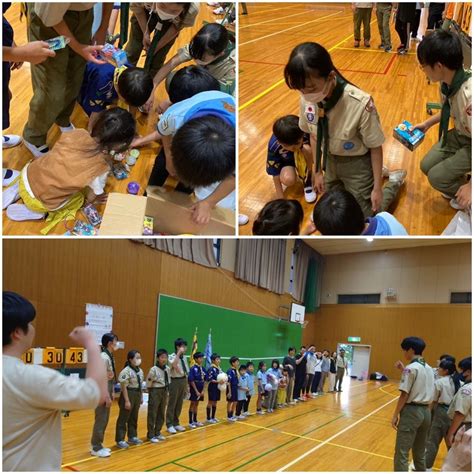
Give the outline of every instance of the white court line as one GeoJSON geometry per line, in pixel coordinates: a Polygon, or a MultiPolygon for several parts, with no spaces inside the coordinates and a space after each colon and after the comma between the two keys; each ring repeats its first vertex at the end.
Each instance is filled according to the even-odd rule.
{"type": "MultiPolygon", "coordinates": [[[[259,10],[253,11],[247,15],[253,14],[257,14],[270,12],[283,10],[286,9],[295,8],[295,6],[305,6],[301,2],[285,7],[278,8],[267,10],[259,10]]],[[[263,2],[262,5],[263,7],[263,2]]]]}
{"type": "Polygon", "coordinates": [[[303,23],[286,29],[257,38],[249,41],[245,42],[239,44],[239,47],[248,44],[270,37],[281,34],[281,33],[295,29],[311,23],[317,22],[324,19],[343,13],[342,11],[338,11],[338,12],[328,15],[324,16],[320,18],[303,23]]]}
{"type": "Polygon", "coordinates": [[[306,457],[319,449],[323,446],[342,434],[351,429],[374,414],[378,412],[388,405],[399,398],[394,398],[377,409],[371,412],[367,415],[332,436],[297,458],[276,471],[276,472],[280,472],[284,471],[300,461],[306,457]]]}
{"type": "Polygon", "coordinates": [[[239,26],[239,31],[243,29],[251,27],[276,21],[286,18],[288,18],[299,15],[306,14],[309,12],[317,12],[322,10],[314,9],[306,9],[305,11],[285,16],[277,18],[273,18],[269,20],[264,21],[243,26],[239,26]]]}

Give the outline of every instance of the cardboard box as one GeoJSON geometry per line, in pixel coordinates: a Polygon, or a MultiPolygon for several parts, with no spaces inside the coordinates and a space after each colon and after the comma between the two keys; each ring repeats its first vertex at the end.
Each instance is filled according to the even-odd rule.
{"type": "Polygon", "coordinates": [[[120,235],[135,236],[142,236],[143,230],[144,216],[151,216],[154,221],[154,235],[177,235],[186,234],[212,236],[235,235],[235,212],[228,209],[216,208],[211,211],[211,221],[206,225],[201,225],[194,223],[191,218],[192,213],[189,208],[195,202],[190,196],[176,191],[168,192],[162,188],[154,186],[148,186],[146,197],[119,193],[109,193],[99,232],[99,236],[116,236],[120,235]]]}
{"type": "Polygon", "coordinates": [[[412,125],[409,121],[404,121],[396,127],[393,132],[393,137],[397,140],[410,150],[412,151],[420,145],[424,139],[425,135],[424,133],[417,129],[410,131],[412,125]]]}

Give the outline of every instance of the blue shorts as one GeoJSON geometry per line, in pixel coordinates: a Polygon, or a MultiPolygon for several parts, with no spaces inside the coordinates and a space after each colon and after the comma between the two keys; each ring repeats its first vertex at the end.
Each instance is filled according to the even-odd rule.
{"type": "MultiPolygon", "coordinates": [[[[189,385],[190,395],[189,401],[204,401],[204,395],[199,398],[198,398],[196,393],[194,389],[191,385],[189,385]]],[[[200,391],[198,392],[202,392],[204,388],[204,384],[202,382],[202,384],[195,382],[196,388],[200,391]]]]}
{"type": "Polygon", "coordinates": [[[211,401],[220,401],[221,396],[221,392],[218,388],[218,384],[210,383],[208,386],[208,400],[211,401]]]}
{"type": "Polygon", "coordinates": [[[230,398],[226,399],[230,402],[237,402],[238,400],[238,390],[237,386],[231,386],[230,389],[230,398]]]}

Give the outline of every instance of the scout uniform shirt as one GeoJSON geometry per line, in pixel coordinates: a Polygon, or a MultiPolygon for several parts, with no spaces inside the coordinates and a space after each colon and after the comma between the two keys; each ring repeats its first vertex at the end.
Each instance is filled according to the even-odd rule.
{"type": "Polygon", "coordinates": [[[407,404],[428,405],[433,401],[434,391],[434,378],[432,368],[420,357],[415,357],[405,368],[402,373],[399,390],[408,393],[407,404]]]}
{"type": "Polygon", "coordinates": [[[454,383],[451,376],[445,376],[439,378],[435,380],[434,397],[433,401],[437,402],[439,406],[440,405],[449,406],[453,399],[455,392],[455,388],[454,383]]]}
{"type": "Polygon", "coordinates": [[[60,471],[61,461],[62,436],[61,431],[62,410],[95,409],[99,403],[100,391],[98,384],[90,378],[78,379],[62,375],[58,371],[37,365],[29,365],[15,357],[3,355],[3,471],[60,471]]]}
{"type": "Polygon", "coordinates": [[[141,383],[144,379],[144,375],[142,369],[139,369],[138,373],[129,366],[126,366],[120,373],[118,379],[119,382],[129,389],[141,389],[141,383]]]}
{"type": "Polygon", "coordinates": [[[170,370],[168,366],[162,368],[156,365],[150,369],[147,378],[147,388],[167,388],[169,387],[171,375],[170,374],[170,370]]]}
{"type": "Polygon", "coordinates": [[[338,355],[336,359],[336,367],[338,368],[342,368],[346,369],[347,367],[347,362],[346,358],[339,355],[338,355]]]}
{"type": "Polygon", "coordinates": [[[188,377],[188,381],[191,382],[195,382],[196,387],[200,392],[203,389],[205,380],[205,373],[202,367],[196,364],[191,367],[188,377]]]}
{"type": "MultiPolygon", "coordinates": [[[[193,27],[197,16],[199,12],[199,2],[190,2],[190,7],[187,13],[182,20],[179,16],[171,20],[164,20],[167,21],[171,21],[175,26],[179,30],[180,30],[186,27],[193,27]]],[[[155,3],[153,2],[141,3],[135,2],[130,4],[130,9],[132,13],[140,13],[144,8],[148,11],[153,12],[155,3]]],[[[159,28],[159,25],[156,26],[159,28]]]]}
{"type": "Polygon", "coordinates": [[[35,2],[33,5],[33,10],[35,13],[41,20],[46,27],[52,27],[60,23],[68,10],[75,11],[84,11],[92,9],[96,2],[88,3],[83,2],[71,3],[61,3],[39,2],[35,2]]]}
{"type": "MultiPolygon", "coordinates": [[[[329,131],[329,153],[338,156],[362,156],[368,153],[369,149],[381,146],[384,142],[384,135],[377,111],[371,96],[351,84],[347,84],[340,99],[327,113],[329,131]]],[[[319,109],[317,105],[306,101],[302,96],[300,102],[299,126],[303,131],[317,136],[317,126],[319,109]]]]}
{"type": "Polygon", "coordinates": [[[451,107],[451,116],[454,120],[455,129],[461,134],[471,138],[472,104],[472,93],[471,89],[472,85],[472,78],[470,78],[464,82],[459,90],[452,98],[448,99],[451,107]]]}
{"type": "Polygon", "coordinates": [[[462,386],[458,391],[454,397],[447,412],[448,416],[452,419],[454,418],[455,412],[459,412],[465,416],[463,423],[470,423],[472,420],[471,416],[472,396],[472,383],[470,382],[462,386]]]}
{"type": "Polygon", "coordinates": [[[111,358],[105,351],[101,351],[100,356],[104,362],[106,366],[107,374],[107,379],[110,381],[115,381],[116,376],[115,372],[115,368],[111,358]]]}
{"type": "Polygon", "coordinates": [[[172,364],[177,356],[175,353],[174,353],[169,356],[170,372],[171,378],[182,378],[186,377],[189,372],[189,367],[185,356],[182,356],[181,360],[178,364],[176,370],[172,365],[172,364]]]}

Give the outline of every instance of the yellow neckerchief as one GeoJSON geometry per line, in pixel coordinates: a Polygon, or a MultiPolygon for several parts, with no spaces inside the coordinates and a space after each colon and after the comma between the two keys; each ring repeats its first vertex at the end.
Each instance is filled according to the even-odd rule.
{"type": "Polygon", "coordinates": [[[216,364],[212,363],[211,366],[212,367],[216,368],[217,370],[218,368],[218,373],[221,373],[222,371],[222,369],[218,366],[216,364]]]}
{"type": "Polygon", "coordinates": [[[126,110],[128,110],[128,104],[123,100],[122,100],[118,91],[119,90],[118,86],[118,82],[121,74],[129,67],[125,65],[115,68],[114,73],[113,82],[116,92],[117,90],[118,98],[117,105],[122,108],[126,110]]]}

